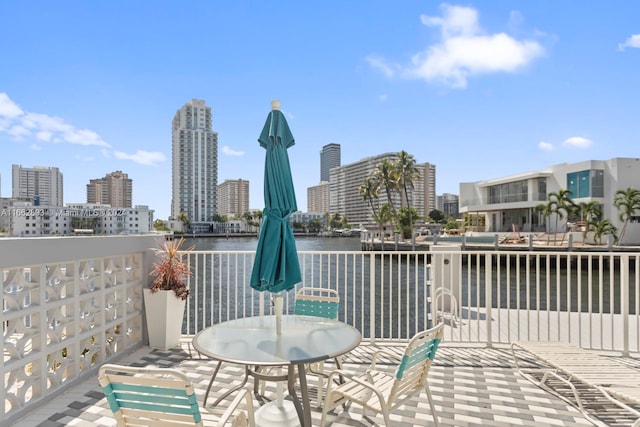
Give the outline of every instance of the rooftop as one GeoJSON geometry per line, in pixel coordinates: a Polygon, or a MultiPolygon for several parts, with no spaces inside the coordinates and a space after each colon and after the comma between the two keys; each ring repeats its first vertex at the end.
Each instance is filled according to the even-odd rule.
{"type": "MultiPolygon", "coordinates": [[[[592,425],[575,407],[556,396],[532,384],[518,374],[508,347],[495,348],[477,347],[443,343],[428,377],[441,426],[509,426],[524,425],[588,426],[592,425]]],[[[101,426],[116,426],[98,383],[97,376],[78,385],[13,425],[17,427],[54,427],[88,425],[101,426]]],[[[143,347],[125,357],[121,363],[139,366],[174,367],[188,374],[194,384],[201,404],[207,385],[216,362],[199,355],[191,346],[191,337],[184,336],[182,346],[167,351],[153,350],[143,347]]],[[[587,390],[580,390],[585,395],[587,412],[608,426],[629,426],[636,420],[628,413],[621,410],[605,399],[587,390]]],[[[431,425],[432,421],[424,392],[394,412],[392,416],[395,426],[404,427],[431,425]]],[[[402,342],[379,341],[375,344],[363,343],[344,359],[344,368],[349,371],[363,371],[368,365],[371,353],[382,347],[399,351],[404,347],[402,342]]],[[[383,425],[382,417],[370,416],[371,421],[363,420],[359,407],[353,404],[348,412],[339,411],[329,414],[328,422],[337,427],[383,425]]],[[[243,375],[243,367],[224,363],[211,392],[215,395],[227,389],[243,375]]],[[[310,379],[310,386],[313,424],[318,426],[322,412],[315,402],[315,379],[310,379]]],[[[268,383],[264,400],[254,396],[255,407],[275,396],[275,383],[268,383]]],[[[640,359],[623,358],[626,364],[640,371],[640,359]]],[[[565,390],[559,389],[563,396],[569,397],[565,390]]],[[[392,365],[379,368],[393,370],[392,365]]],[[[253,388],[251,381],[244,387],[253,388]]],[[[535,362],[531,361],[529,366],[536,367],[535,362]]]]}

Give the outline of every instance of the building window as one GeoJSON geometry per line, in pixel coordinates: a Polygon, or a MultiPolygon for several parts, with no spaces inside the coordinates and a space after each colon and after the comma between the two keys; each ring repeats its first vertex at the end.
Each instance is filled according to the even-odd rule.
{"type": "Polygon", "coordinates": [[[571,198],[603,197],[604,187],[603,170],[586,170],[567,174],[567,188],[571,193],[571,198]]]}

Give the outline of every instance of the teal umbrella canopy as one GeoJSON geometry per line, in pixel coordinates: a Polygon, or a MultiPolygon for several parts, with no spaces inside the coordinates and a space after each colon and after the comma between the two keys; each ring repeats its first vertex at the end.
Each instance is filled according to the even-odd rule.
{"type": "Polygon", "coordinates": [[[262,222],[250,283],[251,287],[257,290],[274,292],[287,291],[291,289],[302,280],[294,235],[289,222],[290,215],[297,210],[295,193],[287,149],[295,144],[294,139],[283,113],[274,107],[268,117],[258,140],[260,145],[266,149],[264,184],[264,192],[265,206],[263,211],[262,222]]]}

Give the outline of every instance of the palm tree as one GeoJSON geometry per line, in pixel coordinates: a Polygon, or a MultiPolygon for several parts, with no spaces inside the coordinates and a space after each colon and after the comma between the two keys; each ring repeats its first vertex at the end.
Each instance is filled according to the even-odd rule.
{"type": "MultiPolygon", "coordinates": [[[[564,218],[565,214],[568,215],[572,208],[575,204],[570,197],[571,191],[567,189],[560,189],[556,192],[550,193],[548,197],[549,201],[549,210],[556,215],[555,218],[554,243],[555,245],[556,241],[556,236],[558,228],[558,220],[564,218]]],[[[563,235],[563,241],[564,239],[564,233],[563,235]]]]}
{"type": "Polygon", "coordinates": [[[379,195],[379,182],[371,176],[366,178],[359,188],[359,193],[368,204],[371,209],[372,217],[376,216],[378,209],[377,203],[374,204],[374,198],[377,202],[379,195]]]}
{"type": "Polygon", "coordinates": [[[391,213],[391,207],[389,203],[384,203],[380,208],[377,214],[374,219],[379,226],[380,231],[381,245],[381,250],[384,250],[385,228],[385,224],[389,222],[393,219],[393,215],[391,213]]]}
{"type": "Polygon", "coordinates": [[[601,245],[601,237],[604,235],[611,234],[614,238],[614,240],[619,240],[616,236],[616,227],[607,219],[597,221],[592,221],[588,222],[587,227],[588,231],[592,231],[594,234],[594,241],[597,245],[601,245]]]}
{"type": "Polygon", "coordinates": [[[392,192],[397,189],[397,174],[393,164],[389,159],[383,159],[373,173],[379,184],[384,186],[388,205],[393,218],[396,218],[396,209],[393,203],[392,192]]]}
{"type": "Polygon", "coordinates": [[[619,236],[618,242],[621,243],[623,239],[628,224],[631,218],[633,217],[636,210],[640,210],[640,190],[632,188],[628,188],[625,190],[619,190],[615,193],[613,204],[618,209],[619,215],[619,219],[624,222],[619,236]]]}
{"type": "Polygon", "coordinates": [[[545,232],[547,235],[547,245],[549,245],[550,235],[550,231],[548,228],[548,221],[550,217],[551,214],[553,213],[552,208],[550,203],[546,203],[548,204],[539,204],[534,207],[534,210],[540,214],[544,219],[545,227],[545,232]]]}
{"type": "Polygon", "coordinates": [[[176,219],[182,223],[184,228],[184,231],[189,231],[190,227],[190,222],[188,217],[185,212],[181,212],[177,215],[176,219]]]}
{"type": "Polygon", "coordinates": [[[601,212],[599,203],[595,201],[590,201],[588,202],[582,202],[577,205],[577,211],[580,217],[580,220],[583,225],[583,242],[585,239],[589,228],[585,225],[591,222],[596,222],[600,221],[602,213],[601,212]]]}
{"type": "MultiPolygon", "coordinates": [[[[408,191],[409,189],[414,190],[414,180],[419,178],[420,174],[416,167],[416,163],[413,157],[403,150],[399,153],[399,157],[396,163],[396,172],[398,180],[398,186],[403,192],[403,196],[401,200],[401,207],[404,206],[411,207],[408,191]]],[[[412,209],[409,209],[409,218],[410,236],[413,236],[413,213],[412,209]]]]}

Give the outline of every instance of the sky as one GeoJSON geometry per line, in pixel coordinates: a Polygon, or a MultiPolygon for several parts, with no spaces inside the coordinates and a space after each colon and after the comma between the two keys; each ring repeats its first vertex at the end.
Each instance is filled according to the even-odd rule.
{"type": "Polygon", "coordinates": [[[171,120],[178,109],[192,99],[204,99],[213,111],[213,131],[218,133],[218,183],[228,179],[250,180],[250,209],[263,209],[264,150],[256,142],[274,99],[279,100],[296,142],[289,152],[299,211],[307,211],[307,188],[320,183],[320,151],[325,144],[340,143],[343,166],[380,153],[407,151],[419,162],[436,164],[436,192],[459,194],[459,184],[543,169],[561,163],[639,156],[640,110],[640,1],[603,1],[521,2],[501,0],[442,3],[424,0],[320,1],[67,1],[0,1],[0,197],[11,197],[11,165],[58,167],[64,176],[64,203],[86,203],[86,183],[120,169],[133,180],[133,205],[148,205],[161,220],[171,215],[171,120]]]}

